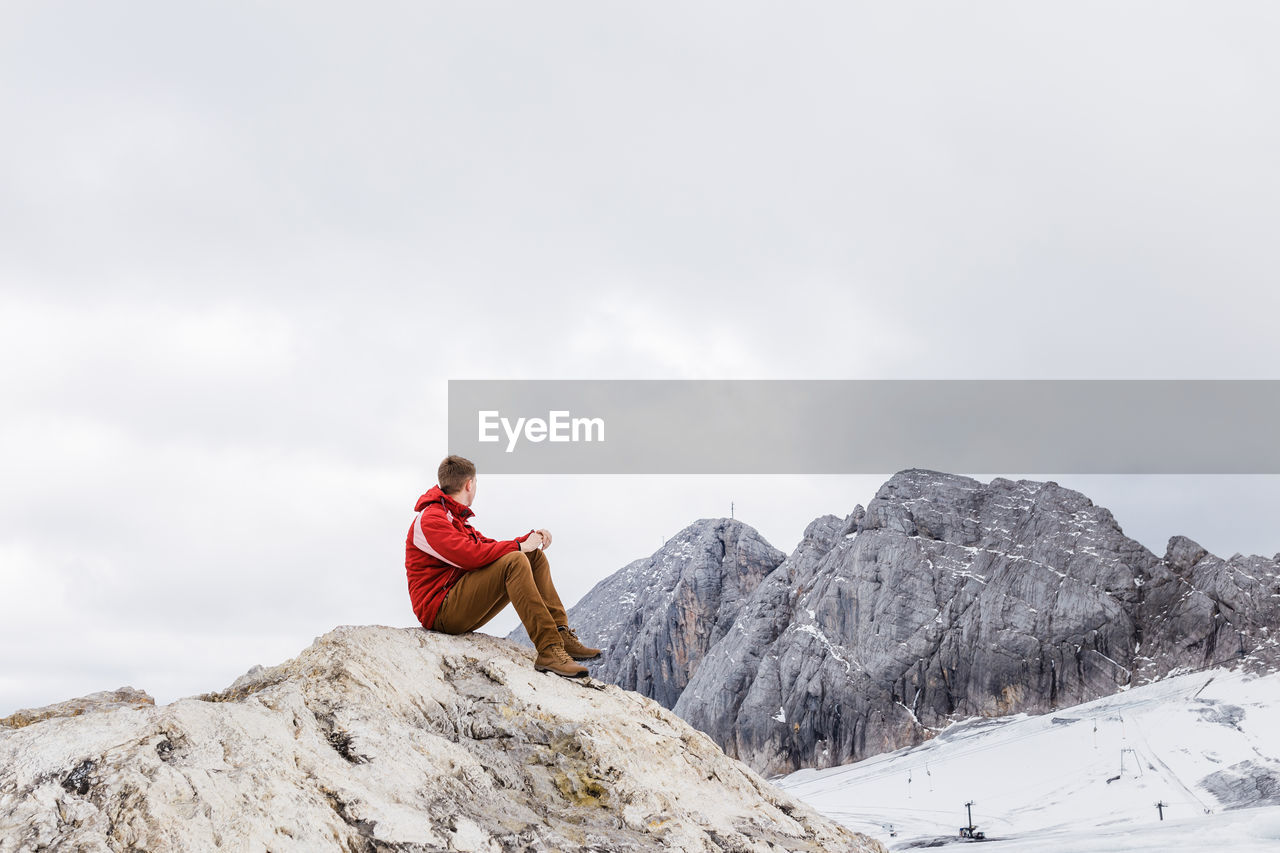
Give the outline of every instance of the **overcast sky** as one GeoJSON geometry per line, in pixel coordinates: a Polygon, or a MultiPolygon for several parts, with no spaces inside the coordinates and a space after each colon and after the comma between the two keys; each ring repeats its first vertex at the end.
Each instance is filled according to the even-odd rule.
{"type": "MultiPolygon", "coordinates": [[[[446,381],[489,378],[1279,378],[1277,235],[1280,231],[1278,6],[1274,3],[501,3],[10,2],[0,9],[0,374],[0,713],[130,684],[164,701],[223,687],[253,664],[277,664],[338,624],[412,625],[403,564],[407,525],[446,448],[446,381]]],[[[548,553],[565,603],[697,518],[736,514],[789,553],[809,519],[867,503],[884,477],[752,478],[498,477],[480,477],[476,527],[499,539],[547,526],[556,536],[548,553]]],[[[994,472],[1056,479],[1111,509],[1125,530],[1159,555],[1176,532],[1222,554],[1280,552],[1280,477],[1075,477],[1033,472],[994,472]]],[[[484,629],[500,636],[519,623],[511,608],[484,629]]]]}

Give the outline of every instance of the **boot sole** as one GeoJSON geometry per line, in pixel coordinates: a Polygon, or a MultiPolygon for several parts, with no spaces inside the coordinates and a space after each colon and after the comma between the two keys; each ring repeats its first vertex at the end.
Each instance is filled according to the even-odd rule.
{"type": "Polygon", "coordinates": [[[589,672],[575,673],[567,673],[559,671],[549,667],[535,667],[535,671],[553,673],[562,677],[571,678],[584,678],[588,676],[589,672]]]}
{"type": "Polygon", "coordinates": [[[596,659],[602,656],[602,652],[596,654],[588,656],[584,656],[570,655],[573,659],[577,661],[592,660],[596,659]]]}

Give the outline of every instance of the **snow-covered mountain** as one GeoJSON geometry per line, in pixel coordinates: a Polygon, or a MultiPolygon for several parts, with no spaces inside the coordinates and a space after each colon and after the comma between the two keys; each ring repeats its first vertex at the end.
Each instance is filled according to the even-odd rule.
{"type": "Polygon", "coordinates": [[[839,767],[801,770],[770,781],[846,826],[879,838],[892,849],[959,844],[958,829],[967,824],[966,802],[973,802],[973,822],[985,833],[993,851],[1041,851],[1057,853],[1133,850],[1228,850],[1239,853],[1280,850],[1280,674],[1256,676],[1240,671],[1217,669],[1180,675],[1046,715],[972,719],[954,724],[924,744],[839,767]]]}

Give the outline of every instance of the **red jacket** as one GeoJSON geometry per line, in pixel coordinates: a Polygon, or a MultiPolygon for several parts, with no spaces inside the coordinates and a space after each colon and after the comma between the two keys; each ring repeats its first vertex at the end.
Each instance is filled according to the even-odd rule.
{"type": "Polygon", "coordinates": [[[406,543],[406,568],[409,592],[415,615],[424,628],[431,629],[441,604],[448,591],[464,572],[487,566],[504,554],[518,550],[520,545],[533,531],[511,540],[498,541],[484,536],[474,529],[467,520],[475,514],[471,509],[445,494],[437,485],[419,498],[415,506],[416,515],[409,530],[406,543]]]}

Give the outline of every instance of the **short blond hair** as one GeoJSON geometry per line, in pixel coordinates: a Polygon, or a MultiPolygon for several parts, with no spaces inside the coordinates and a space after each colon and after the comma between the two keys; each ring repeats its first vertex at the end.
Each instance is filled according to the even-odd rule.
{"type": "Polygon", "coordinates": [[[454,495],[463,489],[467,481],[476,475],[476,467],[469,459],[456,455],[449,455],[441,462],[438,471],[438,484],[442,491],[449,495],[454,495]]]}

